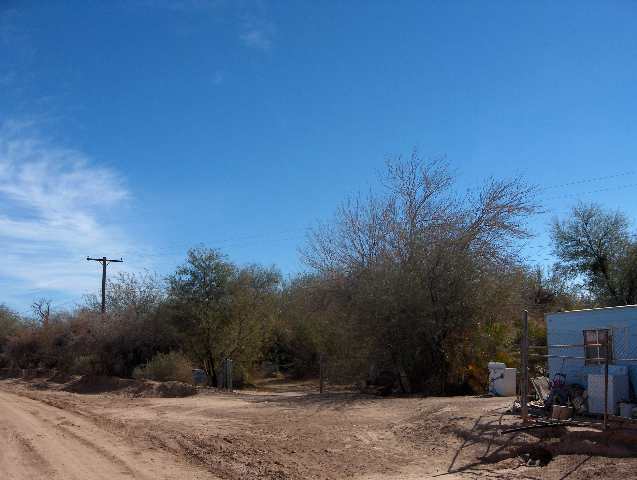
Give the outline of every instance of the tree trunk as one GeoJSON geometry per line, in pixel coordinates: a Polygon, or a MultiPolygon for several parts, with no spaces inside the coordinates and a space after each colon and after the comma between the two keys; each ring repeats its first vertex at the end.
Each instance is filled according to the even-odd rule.
{"type": "Polygon", "coordinates": [[[208,352],[207,359],[204,360],[204,370],[208,378],[208,385],[215,387],[217,386],[217,378],[214,361],[212,354],[208,352]]]}

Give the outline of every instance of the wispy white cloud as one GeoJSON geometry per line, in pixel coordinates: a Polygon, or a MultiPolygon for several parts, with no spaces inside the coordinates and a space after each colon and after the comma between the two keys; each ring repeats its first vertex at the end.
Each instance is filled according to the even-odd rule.
{"type": "MultiPolygon", "coordinates": [[[[127,7],[140,7],[158,10],[167,10],[187,14],[198,14],[202,13],[213,14],[217,17],[227,19],[238,24],[238,37],[241,44],[248,48],[264,51],[270,51],[274,44],[275,27],[268,14],[268,3],[260,0],[138,0],[134,2],[124,2],[127,7]]],[[[184,31],[183,25],[178,31],[184,31]]],[[[186,31],[192,31],[190,26],[186,31]]]]}
{"type": "Polygon", "coordinates": [[[118,255],[127,250],[129,243],[125,235],[112,220],[113,209],[129,199],[130,195],[123,181],[115,171],[95,165],[83,152],[63,147],[42,139],[28,125],[6,122],[0,128],[0,282],[3,286],[3,296],[17,298],[28,292],[57,292],[64,295],[78,295],[96,289],[96,267],[82,260],[88,255],[118,255]]]}
{"type": "Polygon", "coordinates": [[[268,13],[268,8],[266,3],[257,0],[246,5],[242,8],[239,40],[247,47],[264,51],[268,51],[272,49],[274,42],[274,38],[276,31],[275,27],[268,13]]]}
{"type": "Polygon", "coordinates": [[[240,38],[243,44],[247,47],[253,48],[265,51],[269,51],[272,47],[272,41],[271,34],[267,30],[255,28],[252,28],[240,34],[240,38]]]}

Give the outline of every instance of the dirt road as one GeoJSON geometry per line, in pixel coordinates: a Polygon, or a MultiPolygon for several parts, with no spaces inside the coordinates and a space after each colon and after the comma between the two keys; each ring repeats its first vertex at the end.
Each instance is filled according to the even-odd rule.
{"type": "Polygon", "coordinates": [[[146,398],[111,393],[89,394],[69,393],[49,379],[0,381],[0,479],[141,479],[308,480],[418,480],[432,478],[451,480],[480,478],[497,479],[630,479],[637,470],[637,433],[562,429],[538,430],[503,435],[499,432],[520,419],[506,413],[512,399],[471,397],[381,398],[345,392],[317,395],[315,389],[291,391],[297,386],[284,385],[280,391],[258,391],[229,394],[206,390],[189,398],[146,398]],[[537,454],[548,455],[547,466],[527,466],[526,457],[537,454]]]}
{"type": "Polygon", "coordinates": [[[179,462],[175,457],[162,451],[137,448],[129,442],[102,429],[79,415],[20,396],[0,391],[0,437],[2,444],[0,450],[0,477],[6,480],[62,479],[66,480],[129,479],[206,479],[217,478],[204,469],[179,462]]]}

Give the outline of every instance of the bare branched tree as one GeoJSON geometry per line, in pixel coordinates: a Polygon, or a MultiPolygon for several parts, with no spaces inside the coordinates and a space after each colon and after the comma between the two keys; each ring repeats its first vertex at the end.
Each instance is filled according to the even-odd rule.
{"type": "MultiPolygon", "coordinates": [[[[490,295],[494,299],[507,296],[502,282],[515,277],[515,241],[530,235],[525,227],[525,220],[539,209],[533,201],[534,189],[520,180],[489,180],[474,194],[460,196],[455,193],[453,176],[444,160],[423,161],[414,153],[408,161],[389,162],[382,183],[385,189],[381,194],[355,197],[342,204],[331,224],[323,225],[311,232],[301,256],[337,292],[331,301],[340,305],[334,318],[342,324],[349,322],[350,327],[339,330],[351,333],[350,345],[367,345],[374,361],[384,358],[396,372],[409,372],[410,384],[422,389],[444,390],[454,360],[449,349],[473,334],[477,324],[504,320],[504,308],[496,311],[495,303],[484,299],[490,295]],[[427,376],[436,376],[437,387],[427,386],[427,376]]],[[[473,342],[467,342],[469,351],[473,342]]]]}
{"type": "Polygon", "coordinates": [[[476,195],[459,198],[453,193],[453,179],[446,164],[440,160],[425,162],[414,153],[408,162],[388,163],[386,176],[382,180],[386,190],[383,195],[357,196],[341,205],[332,224],[321,225],[310,233],[307,246],[301,251],[302,257],[309,266],[319,271],[354,270],[367,267],[377,260],[409,262],[417,251],[445,244],[493,258],[509,255],[513,240],[529,236],[523,221],[539,210],[533,201],[535,189],[519,179],[509,180],[489,180],[476,195]]]}
{"type": "Polygon", "coordinates": [[[31,307],[35,317],[44,327],[47,327],[49,324],[51,313],[51,299],[41,298],[35,301],[34,301],[31,307]]]}

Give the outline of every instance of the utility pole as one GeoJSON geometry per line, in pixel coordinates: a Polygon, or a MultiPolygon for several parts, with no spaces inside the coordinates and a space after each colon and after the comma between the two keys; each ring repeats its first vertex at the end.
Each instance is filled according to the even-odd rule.
{"type": "Polygon", "coordinates": [[[124,261],[120,258],[119,260],[115,259],[107,259],[107,257],[95,258],[87,257],[86,260],[89,261],[94,261],[102,263],[102,287],[101,294],[102,298],[101,307],[101,313],[104,314],[106,310],[106,296],[105,292],[106,288],[106,268],[108,263],[115,262],[119,263],[124,261]]]}

